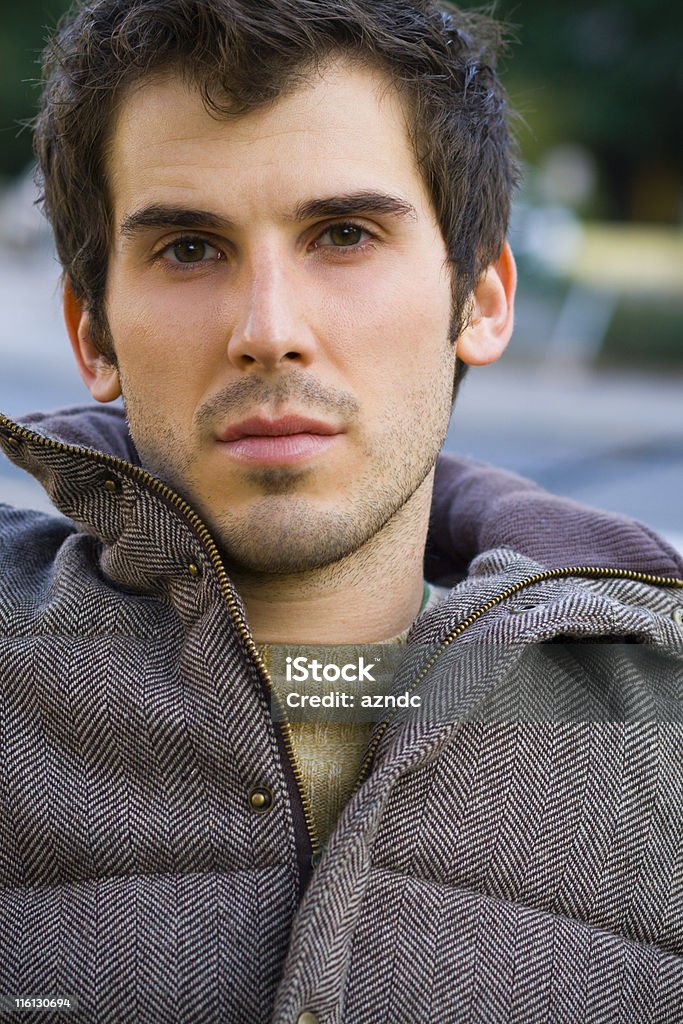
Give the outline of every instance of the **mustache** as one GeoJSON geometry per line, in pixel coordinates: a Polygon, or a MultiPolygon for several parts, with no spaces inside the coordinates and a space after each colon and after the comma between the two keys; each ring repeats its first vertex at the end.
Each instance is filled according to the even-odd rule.
{"type": "Polygon", "coordinates": [[[350,395],[327,386],[300,371],[293,371],[272,381],[255,376],[242,379],[227,387],[206,401],[197,412],[195,418],[202,434],[211,434],[217,423],[236,418],[247,412],[253,412],[254,406],[276,407],[286,402],[294,403],[308,414],[317,409],[321,412],[336,414],[349,423],[358,417],[360,410],[359,402],[350,395]]]}

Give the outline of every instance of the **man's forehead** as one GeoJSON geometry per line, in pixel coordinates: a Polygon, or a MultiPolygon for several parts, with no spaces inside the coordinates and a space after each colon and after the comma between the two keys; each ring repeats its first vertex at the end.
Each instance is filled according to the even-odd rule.
{"type": "Polygon", "coordinates": [[[357,67],[344,68],[338,62],[327,67],[295,91],[266,106],[236,118],[224,118],[208,113],[199,90],[177,75],[158,76],[139,85],[122,99],[108,150],[108,179],[120,213],[123,204],[128,215],[133,193],[145,192],[149,202],[159,190],[182,192],[174,197],[190,207],[194,189],[229,187],[228,177],[239,187],[247,183],[272,190],[274,179],[283,190],[300,182],[298,199],[359,190],[401,192],[400,188],[386,186],[417,177],[401,103],[382,73],[357,67]]]}

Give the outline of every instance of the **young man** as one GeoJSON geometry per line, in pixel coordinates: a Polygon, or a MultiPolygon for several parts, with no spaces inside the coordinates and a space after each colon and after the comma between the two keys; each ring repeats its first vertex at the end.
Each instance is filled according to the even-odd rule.
{"type": "MultiPolygon", "coordinates": [[[[439,455],[462,367],[498,359],[511,335],[516,270],[505,236],[515,173],[503,95],[483,39],[492,25],[424,0],[261,0],[99,0],[80,9],[51,44],[36,139],[46,203],[63,266],[65,322],[81,375],[98,403],[124,396],[125,408],[0,420],[0,443],[8,456],[42,480],[62,517],[0,509],[2,652],[0,664],[0,996],[74,998],[82,1021],[397,1022],[677,1019],[683,982],[680,717],[681,563],[673,551],[636,523],[560,501],[517,478],[439,455]],[[283,691],[271,670],[281,653],[324,644],[405,650],[390,689],[419,701],[420,714],[317,724],[282,721],[283,691]],[[559,640],[587,641],[575,656],[559,640]]],[[[359,700],[373,687],[360,659],[359,700]]]]}

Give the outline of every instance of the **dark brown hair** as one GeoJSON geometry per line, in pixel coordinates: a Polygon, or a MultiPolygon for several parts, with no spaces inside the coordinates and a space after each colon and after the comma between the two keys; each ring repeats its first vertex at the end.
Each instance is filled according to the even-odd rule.
{"type": "MultiPolygon", "coordinates": [[[[103,308],[112,217],[103,162],[117,103],[125,89],[146,76],[172,69],[199,88],[208,110],[220,117],[238,117],[294,90],[326,58],[340,53],[383,71],[397,89],[408,113],[411,143],[448,251],[453,283],[452,338],[458,337],[467,319],[467,300],[484,269],[499,256],[507,232],[511,194],[519,178],[505,95],[493,69],[502,38],[498,24],[485,16],[462,12],[439,0],[99,0],[79,4],[55,33],[44,54],[44,89],[34,137],[44,209],[53,229],[58,255],[78,299],[89,309],[103,352],[115,361],[103,308]]],[[[456,383],[464,368],[458,359],[456,383]]]]}

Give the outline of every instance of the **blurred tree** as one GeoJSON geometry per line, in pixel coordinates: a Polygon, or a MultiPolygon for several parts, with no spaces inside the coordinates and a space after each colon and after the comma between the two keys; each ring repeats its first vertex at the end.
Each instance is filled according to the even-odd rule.
{"type": "Polygon", "coordinates": [[[568,141],[584,144],[595,156],[602,174],[602,214],[619,219],[679,221],[683,210],[683,152],[681,126],[683,102],[683,65],[680,40],[683,36],[683,5],[661,0],[574,0],[570,3],[548,4],[546,0],[500,0],[495,13],[516,25],[517,44],[512,49],[505,78],[514,103],[521,109],[532,131],[522,130],[520,139],[526,159],[534,160],[544,150],[568,141]]]}
{"type": "Polygon", "coordinates": [[[31,132],[26,128],[22,128],[22,123],[36,113],[38,91],[37,81],[40,77],[40,55],[49,29],[55,25],[59,17],[69,6],[68,0],[24,0],[20,3],[11,3],[7,0],[3,5],[0,31],[0,175],[10,175],[21,171],[31,159],[31,132]]]}

